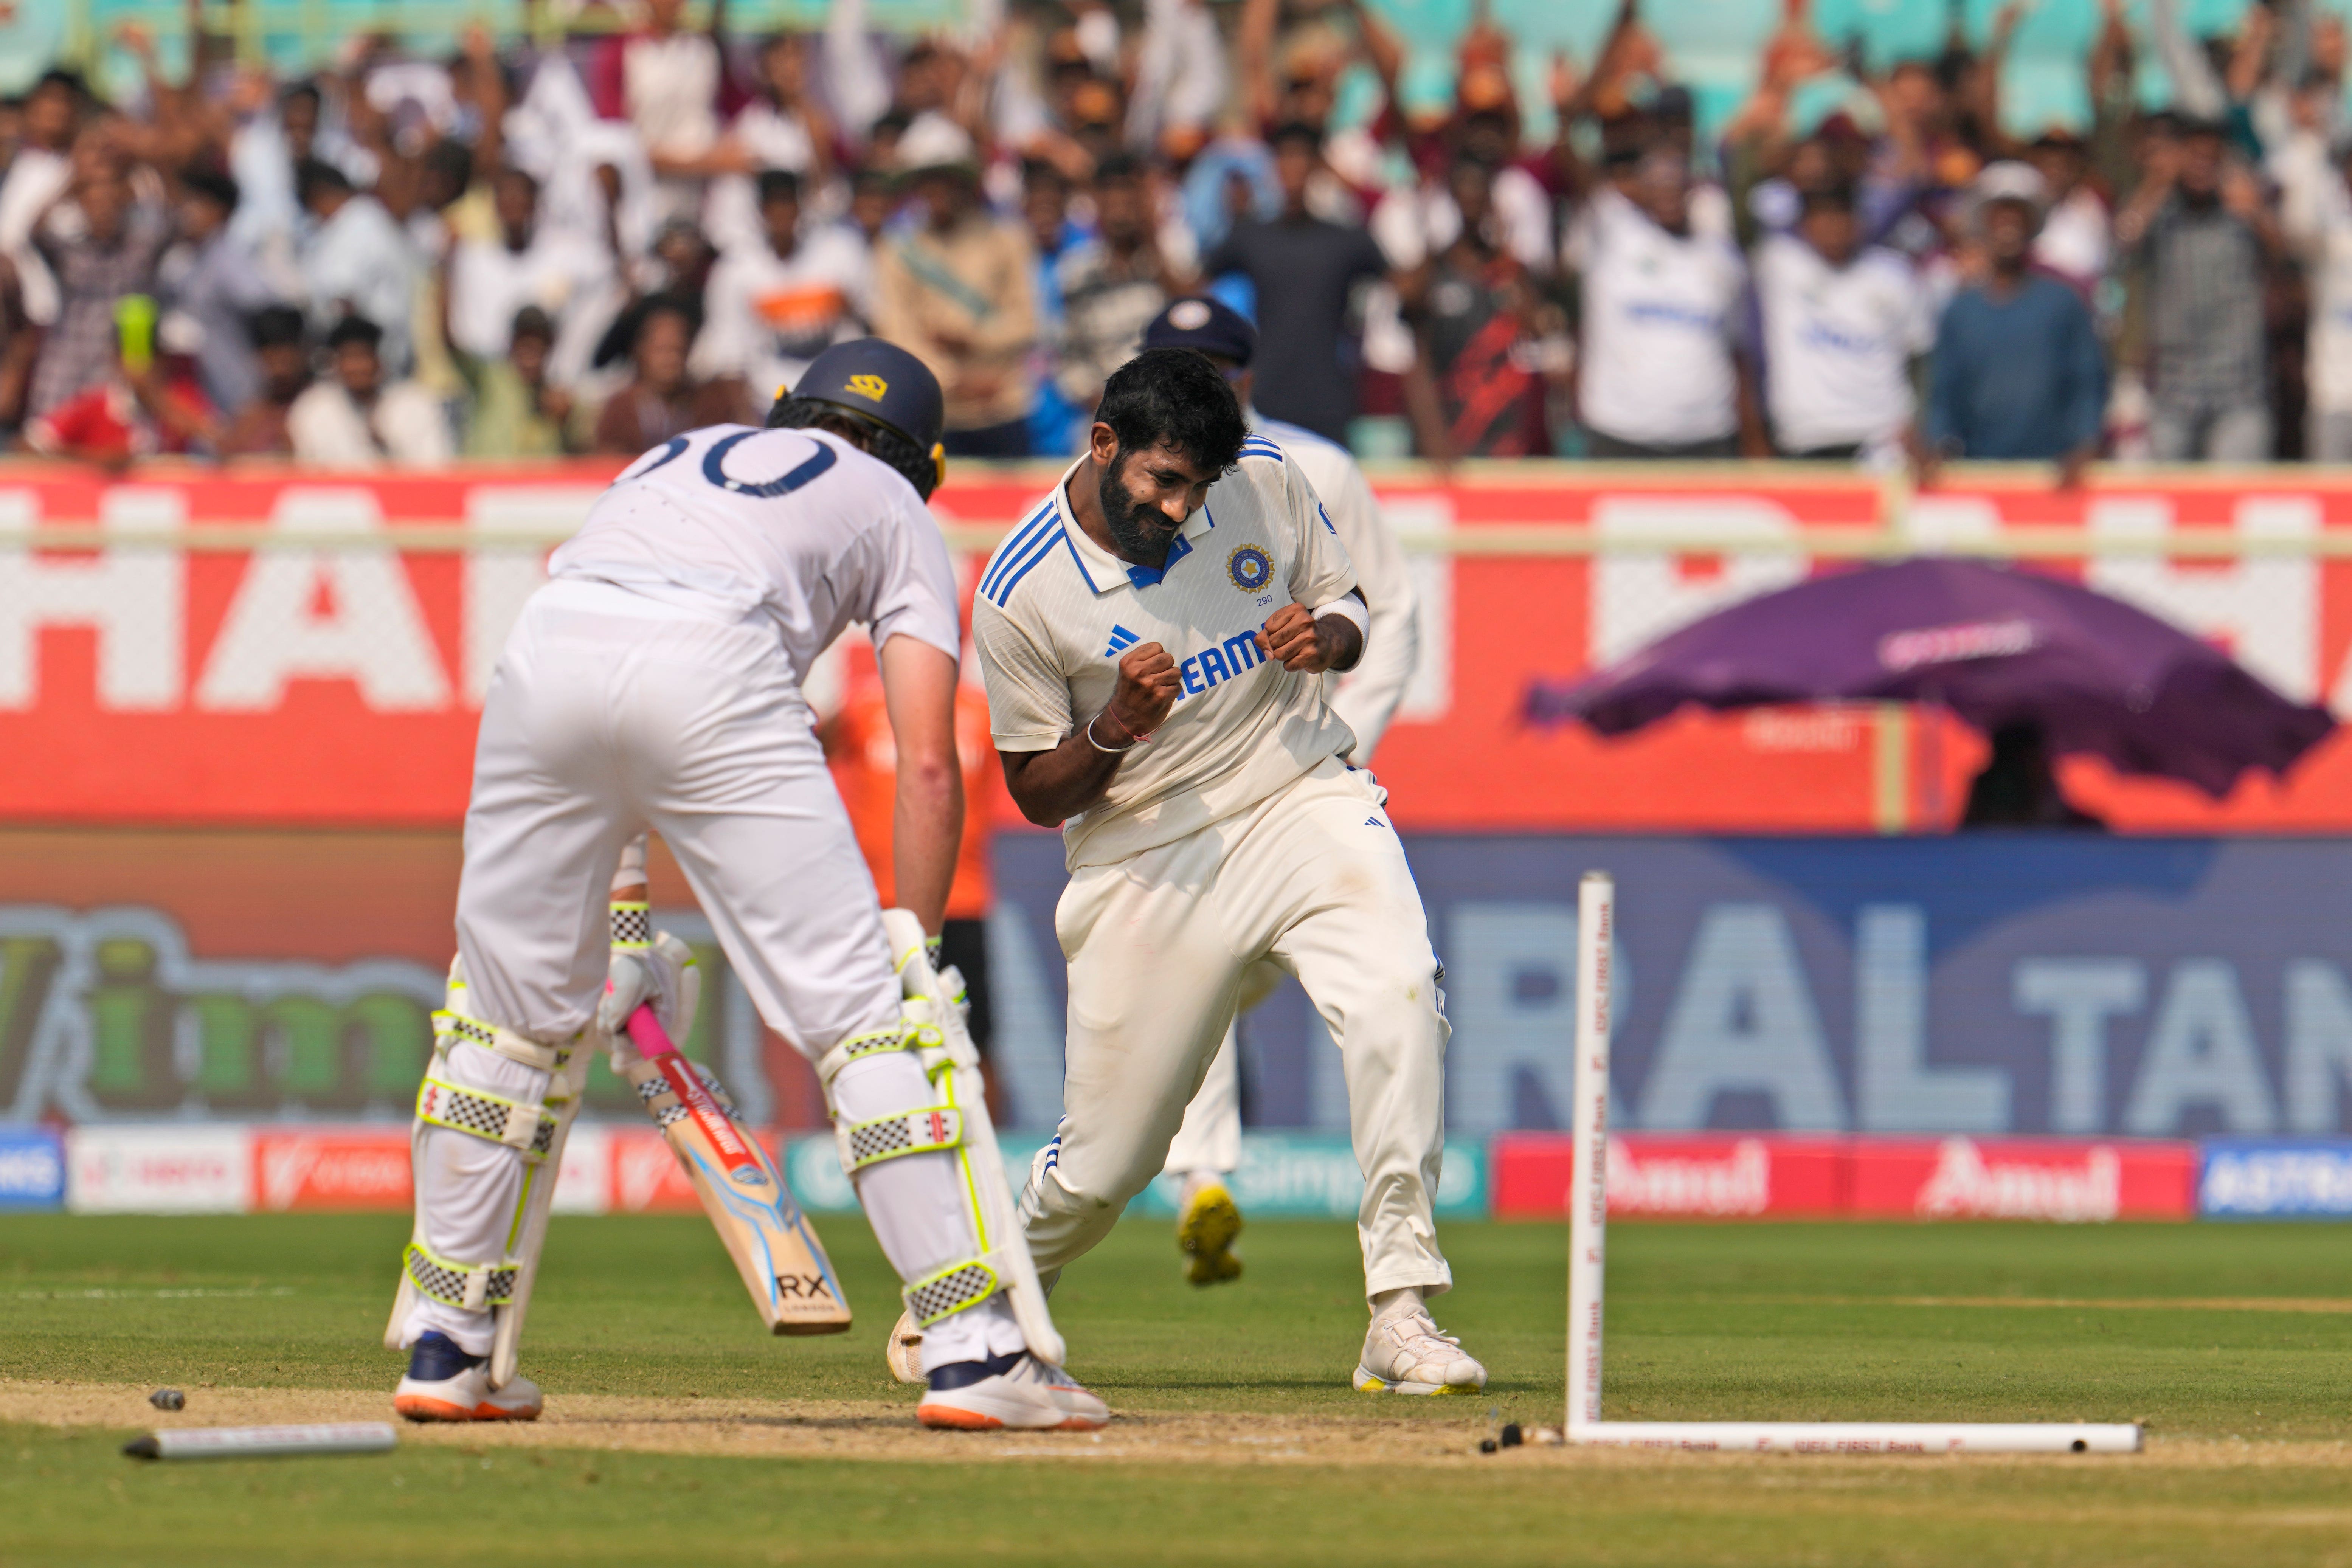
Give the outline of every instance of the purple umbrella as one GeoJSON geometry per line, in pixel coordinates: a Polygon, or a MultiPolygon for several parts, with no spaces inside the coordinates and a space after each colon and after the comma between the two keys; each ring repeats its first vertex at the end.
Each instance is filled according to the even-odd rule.
{"type": "Polygon", "coordinates": [[[1814,701],[1937,701],[1988,733],[2011,723],[2038,724],[2052,753],[2095,752],[2122,773],[2177,777],[2220,799],[2249,766],[2282,773],[2335,726],[2325,709],[2291,702],[2209,644],[2129,605],[2051,576],[1961,560],[1921,559],[1830,574],[1739,603],[1671,634],[1615,665],[1572,682],[1533,684],[1524,711],[1534,723],[1580,720],[1605,735],[1629,732],[1695,703],[1716,709],[1814,701]]]}

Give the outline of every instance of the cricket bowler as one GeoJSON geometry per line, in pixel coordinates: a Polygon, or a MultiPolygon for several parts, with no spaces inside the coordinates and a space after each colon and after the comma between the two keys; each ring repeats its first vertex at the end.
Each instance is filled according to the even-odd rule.
{"type": "MultiPolygon", "coordinates": [[[[1418,602],[1402,549],[1383,517],[1362,470],[1348,450],[1303,427],[1263,416],[1251,405],[1257,332],[1247,319],[1213,298],[1174,300],[1144,329],[1142,347],[1191,349],[1208,357],[1233,387],[1252,433],[1273,442],[1304,472],[1355,569],[1370,617],[1363,657],[1341,677],[1324,679],[1326,701],[1355,737],[1344,760],[1367,770],[1416,668],[1420,644],[1418,602]]],[[[1237,1026],[1229,1026],[1167,1155],[1166,1170],[1181,1178],[1177,1238],[1192,1284],[1204,1286],[1238,1279],[1243,1265],[1232,1247],[1244,1222],[1227,1180],[1239,1163],[1241,1135],[1237,1026]]],[[[1281,971],[1272,960],[1261,960],[1247,971],[1237,1004],[1236,1023],[1278,985],[1281,971]]]]}
{"type": "Polygon", "coordinates": [[[1325,699],[1323,676],[1358,666],[1370,614],[1347,552],[1297,463],[1246,426],[1241,404],[1219,369],[1191,349],[1147,349],[1108,379],[1085,455],[995,553],[975,598],[974,634],[1009,792],[1029,821],[1062,826],[1071,879],[1055,913],[1069,983],[1065,1111],[1055,1139],[1034,1161],[1021,1207],[1036,1267],[1048,1281],[1107,1235],[1128,1202],[1154,1177],[1234,1015],[1249,968],[1263,959],[1298,977],[1342,1054],[1354,1150],[1366,1181],[1358,1220],[1371,1321],[1352,1380],[1358,1389],[1431,1395],[1482,1388],[1486,1370],[1431,1320],[1426,1299],[1451,1287],[1432,1215],[1443,1151],[1443,1060],[1449,1034],[1423,905],[1378,784],[1344,760],[1358,740],[1325,699]]]}
{"type": "Polygon", "coordinates": [[[901,973],[930,974],[919,935],[895,956],[891,931],[938,934],[963,813],[951,725],[961,637],[951,560],[924,502],[940,478],[941,388],[905,350],[867,339],[827,349],[759,427],[719,425],[676,437],[635,461],[597,501],[522,613],[494,674],[481,721],[456,921],[458,956],[420,1102],[414,1148],[417,1218],[390,1337],[412,1355],[394,1405],[412,1419],[531,1419],[541,1410],[540,1390],[506,1368],[545,1233],[545,1205],[593,1048],[635,1064],[625,1026],[643,1001],[682,1039],[694,984],[682,943],[608,944],[608,899],[625,850],[650,827],[667,843],[762,1019],[814,1064],[857,1194],[922,1333],[920,1422],[939,1427],[1095,1428],[1108,1418],[1104,1403],[1068,1378],[1004,1183],[971,1062],[949,1060],[936,998],[913,996],[901,973]],[[853,621],[870,626],[899,756],[898,911],[886,919],[827,770],[801,683],[815,658],[853,621]]]}

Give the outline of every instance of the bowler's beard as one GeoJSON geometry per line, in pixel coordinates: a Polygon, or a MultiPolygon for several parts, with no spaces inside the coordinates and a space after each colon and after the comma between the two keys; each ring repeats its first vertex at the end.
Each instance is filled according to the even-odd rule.
{"type": "Polygon", "coordinates": [[[1129,454],[1122,452],[1103,470],[1098,481],[1098,498],[1108,531],[1122,554],[1139,563],[1162,564],[1175,533],[1156,507],[1134,503],[1125,491],[1119,477],[1129,454]]]}

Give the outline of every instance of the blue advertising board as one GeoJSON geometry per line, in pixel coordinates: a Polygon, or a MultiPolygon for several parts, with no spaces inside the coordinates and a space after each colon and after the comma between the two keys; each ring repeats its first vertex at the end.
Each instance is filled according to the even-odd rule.
{"type": "MultiPolygon", "coordinates": [[[[1852,1131],[2327,1137],[2352,1128],[2352,843],[2333,839],[2200,839],[2019,833],[1886,839],[1407,836],[1442,960],[1451,1017],[1447,1125],[1455,1136],[1564,1126],[1570,1101],[1576,881],[1586,868],[1607,868],[1619,882],[1614,1123],[1654,1131],[1763,1128],[1852,1131]]],[[[1019,1126],[1049,1125],[1058,1112],[1065,976],[1051,919],[1064,879],[1057,838],[1006,835],[998,847],[1000,908],[990,924],[1000,1068],[1019,1126]]],[[[1244,1103],[1251,1126],[1339,1131],[1347,1125],[1338,1054],[1297,986],[1287,984],[1243,1024],[1244,1103]]]]}
{"type": "Polygon", "coordinates": [[[42,1126],[16,1127],[0,1126],[0,1210],[52,1209],[63,1206],[66,1181],[66,1168],[61,1138],[54,1129],[42,1126]]]}
{"type": "Polygon", "coordinates": [[[2200,1216],[2212,1218],[2352,1218],[2352,1141],[2212,1139],[2201,1145],[2198,1208],[2200,1216]]]}

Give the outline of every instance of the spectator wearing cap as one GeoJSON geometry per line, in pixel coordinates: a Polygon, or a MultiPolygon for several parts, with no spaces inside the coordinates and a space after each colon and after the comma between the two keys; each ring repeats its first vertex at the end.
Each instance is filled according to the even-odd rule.
{"type": "Polygon", "coordinates": [[[2097,449],[2105,402],[2105,374],[2089,308],[2068,285],[2030,269],[2040,216],[2038,178],[2018,164],[1994,164],[1978,180],[1972,221],[1989,268],[1986,279],[1959,291],[1942,313],[1936,336],[1925,422],[1926,469],[1943,458],[2056,461],[2063,484],[2072,485],[2097,449]]]}
{"type": "Polygon", "coordinates": [[[536,458],[560,457],[582,449],[575,416],[579,411],[572,394],[551,382],[548,373],[557,330],[546,312],[537,305],[525,305],[518,310],[508,331],[506,354],[471,368],[472,401],[466,424],[465,452],[470,457],[488,458],[536,458]]]}
{"type": "Polygon", "coordinates": [[[347,315],[339,320],[325,338],[331,374],[298,395],[288,411],[287,428],[296,459],[306,466],[357,472],[383,467],[419,469],[445,467],[453,456],[448,423],[440,400],[414,380],[387,380],[381,348],[385,333],[363,316],[347,315]]]}
{"type": "Polygon", "coordinates": [[[165,215],[134,199],[129,179],[112,158],[89,160],[34,226],[32,243],[57,285],[57,313],[38,352],[27,405],[30,415],[39,416],[115,374],[117,363],[115,306],[123,296],[152,293],[158,260],[172,234],[165,215]],[[68,207],[79,222],[68,224],[68,207]]]}
{"type": "Polygon", "coordinates": [[[279,296],[246,245],[232,232],[231,222],[241,197],[237,184],[226,174],[202,168],[184,171],[179,176],[178,241],[162,258],[157,280],[171,315],[184,320],[195,336],[195,359],[204,391],[215,408],[231,413],[244,407],[260,388],[261,374],[248,332],[248,320],[262,308],[279,302],[279,296]]]}
{"type": "Polygon", "coordinates": [[[1064,320],[1055,380],[1062,395],[1075,408],[1090,416],[1109,374],[1135,354],[1143,331],[1178,289],[1174,272],[1156,239],[1149,182],[1141,164],[1124,155],[1106,160],[1096,171],[1093,190],[1097,231],[1094,237],[1073,247],[1055,264],[1064,320]]]}
{"type": "Polygon", "coordinates": [[[803,224],[801,179],[789,170],[765,170],[758,178],[760,243],[724,253],[712,270],[705,294],[708,322],[696,339],[692,366],[700,376],[738,378],[749,385],[755,405],[765,407],[783,386],[796,384],[809,362],[830,344],[861,335],[859,302],[866,294],[870,255],[855,228],[840,225],[803,224]]]}
{"type": "Polygon", "coordinates": [[[688,304],[672,296],[657,295],[647,299],[636,314],[629,351],[632,379],[604,403],[593,428],[593,450],[634,457],[688,430],[745,418],[743,385],[732,381],[702,382],[689,374],[688,353],[698,326],[688,304]]]}
{"type": "Polygon", "coordinates": [[[1766,446],[1746,359],[1738,341],[1748,273],[1731,238],[1694,223],[1688,167],[1674,151],[1660,147],[1617,164],[1612,179],[1596,189],[1570,242],[1581,279],[1578,397],[1592,455],[1609,459],[1762,456],[1766,446]]]}
{"type": "Polygon", "coordinates": [[[1776,447],[1783,456],[1825,459],[1868,458],[1877,467],[1900,461],[1914,414],[1912,367],[1934,342],[1934,326],[1923,289],[1909,260],[1890,249],[1864,246],[1852,189],[1836,185],[1805,192],[1795,231],[1763,237],[1753,254],[1754,289],[1759,321],[1766,409],[1776,447]]]}
{"type": "Polygon", "coordinates": [[[1401,546],[1384,519],[1360,467],[1346,448],[1310,430],[1267,416],[1254,405],[1255,372],[1262,357],[1262,337],[1244,317],[1213,298],[1186,298],[1172,302],[1143,329],[1141,349],[1184,348],[1202,353],[1226,376],[1254,432],[1275,442],[1307,477],[1356,570],[1370,616],[1363,658],[1357,668],[1333,685],[1333,705],[1357,738],[1351,755],[1359,766],[1369,764],[1410,680],[1418,655],[1417,599],[1401,546]]]}
{"type": "Polygon", "coordinates": [[[2220,124],[2193,121],[2153,147],[2147,175],[2116,221],[2116,237],[2144,307],[2151,455],[2157,461],[2263,462],[2273,455],[2273,435],[2265,348],[2264,283],[2268,258],[2284,247],[2256,176],[2229,155],[2220,124]]]}
{"type": "Polygon", "coordinates": [[[406,374],[411,363],[410,321],[417,280],[412,250],[402,229],[374,196],[355,191],[348,175],[334,164],[312,158],[298,165],[297,187],[300,204],[316,223],[300,246],[299,262],[313,329],[327,334],[344,318],[358,316],[376,328],[375,345],[383,368],[396,376],[406,374]]]}
{"type": "Polygon", "coordinates": [[[944,447],[950,456],[1018,458],[1032,450],[1028,420],[1037,391],[1026,357],[1039,332],[1032,246],[1024,224],[993,216],[982,203],[975,151],[968,135],[941,116],[926,114],[910,126],[898,146],[899,163],[921,210],[920,223],[884,240],[877,258],[874,325],[877,334],[915,353],[940,379],[945,397],[944,447]]]}
{"type": "Polygon", "coordinates": [[[311,365],[305,320],[301,311],[289,305],[271,305],[255,313],[247,330],[259,377],[256,391],[243,405],[224,411],[229,423],[217,446],[222,456],[291,456],[294,449],[288,424],[292,407],[311,383],[311,365]]]}
{"type": "Polygon", "coordinates": [[[1388,268],[1382,252],[1366,231],[1315,217],[1307,209],[1307,186],[1321,163],[1322,133],[1310,124],[1296,121],[1277,128],[1271,141],[1283,208],[1271,221],[1241,221],[1205,258],[1202,271],[1210,279],[1241,273],[1252,286],[1263,342],[1257,395],[1266,413],[1344,445],[1358,407],[1356,345],[1349,331],[1349,307],[1358,287],[1384,279],[1388,268]]]}

